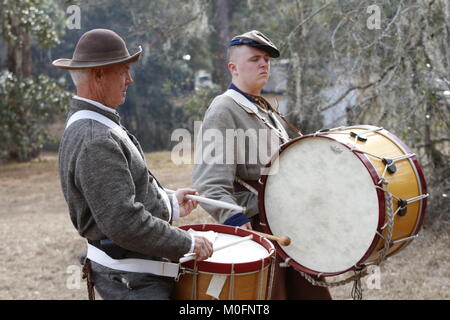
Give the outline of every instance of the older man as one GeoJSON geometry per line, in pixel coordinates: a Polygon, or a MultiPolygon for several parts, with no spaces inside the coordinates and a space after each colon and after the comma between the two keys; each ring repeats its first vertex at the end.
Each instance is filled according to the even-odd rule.
{"type": "MultiPolygon", "coordinates": [[[[202,205],[218,222],[228,225],[259,229],[258,206],[258,181],[264,172],[264,165],[269,162],[273,153],[277,151],[280,144],[290,140],[275,109],[261,95],[261,90],[268,82],[270,71],[270,58],[277,58],[280,54],[273,42],[259,31],[254,30],[232,38],[228,46],[228,68],[232,77],[232,82],[225,93],[216,97],[211,104],[205,114],[196,149],[196,164],[193,170],[193,186],[204,196],[214,199],[246,207],[245,214],[234,209],[225,209],[206,205],[202,205]],[[209,139],[214,133],[221,133],[222,139],[209,139]],[[222,145],[216,141],[225,141],[222,145]],[[240,145],[238,141],[247,142],[240,145]]],[[[272,299],[330,299],[328,288],[314,287],[292,268],[282,269],[277,266],[272,299]]]]}
{"type": "Polygon", "coordinates": [[[195,253],[198,260],[207,259],[212,253],[212,244],[203,237],[194,236],[170,225],[171,221],[187,215],[196,207],[197,202],[184,198],[188,194],[196,194],[195,189],[180,189],[171,195],[167,194],[161,185],[147,167],[142,150],[137,140],[120,124],[120,117],[116,110],[125,100],[127,88],[133,81],[129,70],[130,64],[138,60],[141,50],[131,56],[122,38],[113,31],[105,29],[97,29],[84,33],[77,44],[72,59],[59,59],[52,62],[55,67],[70,70],[78,94],[72,99],[65,131],[60,146],[59,170],[63,192],[69,208],[71,220],[81,236],[87,239],[88,247],[85,267],[91,266],[92,276],[88,276],[88,287],[91,299],[94,293],[92,283],[103,299],[168,299],[173,285],[173,279],[177,274],[179,265],[168,261],[178,259],[188,253],[195,253]]]}

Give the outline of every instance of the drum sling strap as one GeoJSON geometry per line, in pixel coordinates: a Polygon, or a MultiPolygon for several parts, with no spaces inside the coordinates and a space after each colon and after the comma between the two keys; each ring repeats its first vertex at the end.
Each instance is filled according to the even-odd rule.
{"type": "Polygon", "coordinates": [[[277,125],[277,126],[280,124],[277,124],[277,119],[273,116],[272,112],[276,113],[287,125],[292,131],[296,133],[300,136],[303,136],[302,132],[294,125],[286,119],[284,115],[278,111],[278,100],[276,100],[277,104],[277,108],[272,107],[272,105],[262,96],[257,96],[249,94],[245,94],[257,102],[262,109],[267,110],[269,115],[277,125]]]}
{"type": "MultiPolygon", "coordinates": [[[[250,102],[249,98],[236,91],[232,89],[228,89],[224,94],[232,99],[241,107],[247,112],[255,116],[259,119],[280,138],[283,143],[289,141],[289,137],[287,133],[284,128],[278,120],[272,113],[273,108],[271,107],[267,111],[265,105],[261,105],[256,103],[250,102]],[[268,118],[264,117],[258,109],[264,110],[265,113],[267,113],[268,118]]],[[[264,101],[268,103],[269,103],[265,100],[264,101]]]]}
{"type": "MultiPolygon", "coordinates": [[[[98,249],[95,245],[91,245],[88,240],[87,246],[88,246],[87,256],[83,265],[83,273],[82,280],[87,279],[87,288],[89,300],[95,300],[94,283],[92,277],[92,267],[91,260],[104,266],[117,270],[128,272],[149,272],[160,276],[175,277],[178,273],[178,264],[166,262],[143,259],[126,259],[126,261],[118,259],[113,259],[100,249],[98,249]]],[[[96,112],[88,110],[82,110],[74,113],[69,119],[66,124],[66,129],[73,123],[78,120],[85,119],[89,119],[97,121],[105,125],[113,130],[117,134],[124,139],[127,144],[131,147],[132,151],[138,155],[145,161],[142,155],[127,133],[126,130],[106,117],[96,112]]],[[[156,178],[153,182],[162,188],[156,178]]]]}
{"type": "MultiPolygon", "coordinates": [[[[231,98],[246,111],[255,116],[260,120],[271,130],[278,136],[283,143],[288,142],[290,139],[285,129],[273,114],[274,111],[281,119],[283,119],[293,131],[302,136],[302,133],[297,128],[287,121],[285,117],[277,110],[271,106],[267,100],[261,96],[256,96],[248,94],[243,95],[235,90],[229,89],[223,94],[231,98]],[[267,118],[261,115],[260,110],[267,114],[267,118]],[[255,103],[249,99],[254,99],[255,103]]],[[[260,187],[258,181],[245,181],[238,177],[235,177],[234,187],[236,192],[247,190],[257,195],[260,187]]]]}

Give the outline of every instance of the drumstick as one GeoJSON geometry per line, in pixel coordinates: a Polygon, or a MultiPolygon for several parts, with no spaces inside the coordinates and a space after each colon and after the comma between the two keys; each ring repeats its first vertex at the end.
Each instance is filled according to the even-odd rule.
{"type": "MultiPolygon", "coordinates": [[[[189,199],[196,200],[196,201],[208,204],[218,207],[226,209],[232,209],[237,210],[242,213],[246,213],[246,208],[241,206],[236,205],[221,201],[217,200],[215,200],[200,196],[193,195],[188,195],[184,196],[189,199]]],[[[168,189],[163,189],[168,193],[174,193],[175,191],[168,189]]]]}
{"type": "Polygon", "coordinates": [[[255,231],[254,230],[250,230],[250,231],[258,234],[270,240],[272,240],[276,241],[281,245],[286,246],[290,245],[291,241],[291,239],[287,236],[280,236],[280,237],[264,233],[255,231]]]}
{"type": "MultiPolygon", "coordinates": [[[[248,240],[252,239],[253,235],[248,235],[248,236],[240,238],[235,241],[224,244],[215,248],[214,247],[214,252],[218,251],[237,244],[242,242],[248,240]]],[[[190,254],[190,255],[180,258],[179,263],[182,263],[193,260],[196,258],[196,254],[190,254]]]]}

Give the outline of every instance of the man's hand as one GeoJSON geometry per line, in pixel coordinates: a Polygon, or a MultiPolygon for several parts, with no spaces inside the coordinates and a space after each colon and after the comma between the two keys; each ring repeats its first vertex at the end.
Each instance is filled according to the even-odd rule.
{"type": "Polygon", "coordinates": [[[210,257],[213,253],[213,246],[211,242],[204,237],[200,236],[194,236],[195,240],[194,252],[196,255],[196,259],[197,261],[201,261],[206,259],[210,257]]]}
{"type": "Polygon", "coordinates": [[[193,209],[197,208],[197,201],[191,199],[187,199],[185,196],[189,194],[195,195],[199,195],[195,189],[183,188],[184,189],[180,189],[176,190],[175,195],[178,201],[179,206],[180,210],[180,217],[183,217],[189,215],[193,209]]]}
{"type": "Polygon", "coordinates": [[[240,226],[240,228],[250,230],[252,230],[251,222],[249,222],[245,223],[246,224],[240,226]]]}

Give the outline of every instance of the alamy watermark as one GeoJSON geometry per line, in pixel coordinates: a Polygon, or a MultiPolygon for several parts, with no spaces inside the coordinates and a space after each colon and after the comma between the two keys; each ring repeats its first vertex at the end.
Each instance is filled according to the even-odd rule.
{"type": "MultiPolygon", "coordinates": [[[[81,8],[77,5],[71,5],[67,7],[66,12],[67,17],[66,22],[66,27],[71,30],[76,29],[78,30],[81,29],[81,8]]],[[[381,8],[377,5],[371,5],[366,8],[366,13],[370,15],[366,21],[366,25],[369,30],[381,29],[381,8]]]]}
{"type": "Polygon", "coordinates": [[[369,274],[366,279],[366,281],[367,289],[372,290],[377,289],[375,290],[380,290],[381,288],[381,269],[379,266],[373,265],[375,266],[369,266],[368,268],[369,274]]]}
{"type": "Polygon", "coordinates": [[[81,289],[82,273],[82,267],[78,265],[69,265],[66,269],[66,274],[69,274],[67,278],[66,279],[66,288],[70,290],[77,290],[81,289]]]}
{"type": "Polygon", "coordinates": [[[171,155],[171,161],[177,165],[183,164],[218,165],[236,165],[240,164],[253,165],[259,165],[261,168],[261,174],[273,174],[277,173],[278,167],[278,160],[277,153],[281,144],[281,140],[273,130],[248,128],[250,129],[222,129],[214,128],[202,129],[202,121],[195,121],[194,126],[194,135],[186,129],[178,129],[174,130],[171,136],[171,141],[178,143],[172,148],[171,155]],[[193,157],[193,146],[195,146],[193,157]],[[265,166],[270,163],[270,167],[265,166]]]}
{"type": "Polygon", "coordinates": [[[380,29],[381,29],[381,10],[379,6],[377,5],[370,5],[369,7],[368,5],[366,12],[371,15],[367,18],[366,23],[366,25],[369,30],[380,29]]]}
{"type": "Polygon", "coordinates": [[[66,13],[68,16],[66,20],[66,27],[71,30],[76,29],[81,29],[81,10],[79,6],[77,5],[71,5],[66,9],[66,13]]]}

